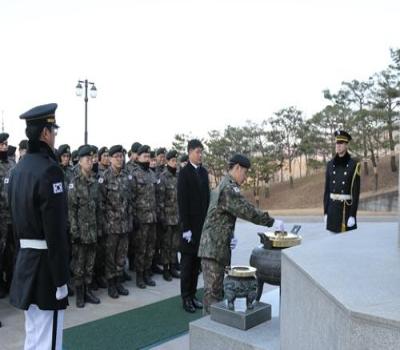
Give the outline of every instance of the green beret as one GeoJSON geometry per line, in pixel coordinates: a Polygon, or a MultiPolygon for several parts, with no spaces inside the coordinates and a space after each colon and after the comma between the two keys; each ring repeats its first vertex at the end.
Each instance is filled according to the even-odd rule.
{"type": "Polygon", "coordinates": [[[131,147],[131,152],[133,153],[137,153],[139,148],[142,146],[139,142],[134,142],[131,147]]]}
{"type": "Polygon", "coordinates": [[[187,154],[183,154],[182,156],[181,154],[180,160],[179,158],[180,162],[186,162],[190,159],[188,159],[188,155],[187,154]]]}
{"type": "Polygon", "coordinates": [[[72,160],[76,160],[78,157],[78,150],[74,150],[71,154],[71,156],[72,160]]]}
{"type": "Polygon", "coordinates": [[[26,150],[28,147],[28,140],[24,139],[25,140],[21,140],[19,144],[19,149],[22,150],[26,150]]]}
{"type": "Polygon", "coordinates": [[[92,149],[94,154],[97,154],[98,150],[98,147],[94,145],[91,145],[92,149]]]}
{"type": "Polygon", "coordinates": [[[0,133],[0,143],[2,143],[8,140],[9,136],[9,134],[5,133],[0,133]]]}
{"type": "Polygon", "coordinates": [[[124,150],[122,145],[115,145],[111,147],[110,147],[109,151],[109,155],[112,156],[116,153],[123,153],[123,149],[124,150]]]}
{"type": "Polygon", "coordinates": [[[245,156],[240,154],[236,154],[229,160],[229,164],[231,167],[237,164],[241,165],[240,166],[248,169],[251,165],[250,160],[245,156]]]}
{"type": "Polygon", "coordinates": [[[156,152],[155,151],[151,151],[150,154],[150,158],[155,158],[156,156],[156,152]]]}
{"type": "Polygon", "coordinates": [[[146,145],[142,145],[138,150],[137,152],[139,156],[140,155],[144,153],[150,153],[151,151],[151,150],[150,146],[146,145]]]}
{"type": "Polygon", "coordinates": [[[157,156],[161,154],[166,154],[167,150],[166,152],[166,148],[162,147],[161,147],[157,149],[156,154],[157,156]]]}
{"type": "Polygon", "coordinates": [[[70,146],[67,144],[63,144],[58,147],[58,149],[57,153],[59,157],[64,154],[71,154],[70,146]]]}
{"type": "Polygon", "coordinates": [[[87,156],[93,156],[94,154],[93,147],[90,145],[84,145],[79,149],[78,154],[78,156],[79,158],[87,156]]]}
{"type": "Polygon", "coordinates": [[[101,156],[105,153],[108,153],[109,151],[107,147],[105,146],[101,147],[98,151],[98,156],[100,160],[101,156]]]}
{"type": "Polygon", "coordinates": [[[170,150],[166,155],[166,159],[169,160],[173,158],[177,158],[178,152],[175,150],[170,150]]]}

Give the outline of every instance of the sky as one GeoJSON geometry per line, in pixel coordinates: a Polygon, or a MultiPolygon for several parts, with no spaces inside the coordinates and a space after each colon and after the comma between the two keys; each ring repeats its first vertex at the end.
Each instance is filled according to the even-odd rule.
{"type": "Polygon", "coordinates": [[[24,123],[18,118],[20,114],[37,105],[53,102],[58,103],[56,118],[60,127],[57,144],[68,143],[75,149],[84,141],[84,99],[74,94],[78,79],[88,79],[96,84],[98,96],[88,101],[88,123],[89,143],[97,146],[123,144],[127,149],[135,140],[156,147],[163,146],[170,147],[175,134],[182,133],[204,138],[210,130],[222,130],[228,125],[241,126],[248,120],[260,122],[282,108],[296,105],[308,118],[328,104],[321,91],[328,88],[334,91],[340,88],[341,81],[362,80],[386,68],[390,61],[390,48],[400,48],[399,35],[400,1],[396,0],[314,0],[230,0],[173,1],[165,0],[109,0],[0,0],[0,111],[4,118],[5,131],[10,134],[9,143],[16,145],[24,136],[24,123]]]}

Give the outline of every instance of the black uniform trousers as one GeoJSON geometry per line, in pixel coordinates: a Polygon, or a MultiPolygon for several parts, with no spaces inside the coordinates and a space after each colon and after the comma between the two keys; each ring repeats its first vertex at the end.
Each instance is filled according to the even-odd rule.
{"type": "Polygon", "coordinates": [[[195,296],[197,288],[198,279],[200,272],[201,263],[201,259],[195,255],[188,254],[182,253],[181,256],[181,295],[183,299],[196,297],[195,296]]]}

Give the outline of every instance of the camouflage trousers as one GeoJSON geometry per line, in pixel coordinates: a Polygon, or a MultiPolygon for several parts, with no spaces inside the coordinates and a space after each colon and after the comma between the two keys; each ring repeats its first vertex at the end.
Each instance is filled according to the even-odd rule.
{"type": "Polygon", "coordinates": [[[180,241],[180,231],[178,225],[173,225],[169,226],[168,225],[166,230],[161,238],[161,262],[163,265],[168,264],[172,264],[176,262],[176,254],[178,250],[180,241]]]}
{"type": "Polygon", "coordinates": [[[129,241],[127,232],[124,234],[108,234],[106,238],[106,246],[105,275],[106,279],[111,279],[117,277],[122,276],[123,271],[125,263],[127,257],[129,241]]]}
{"type": "Polygon", "coordinates": [[[73,243],[72,247],[71,270],[74,283],[75,286],[81,286],[84,284],[89,285],[92,281],[93,272],[94,268],[96,253],[96,243],[91,244],[87,244],[73,243]]]}
{"type": "Polygon", "coordinates": [[[201,263],[203,275],[204,283],[203,310],[203,315],[206,315],[210,313],[210,308],[211,304],[222,301],[224,295],[223,288],[223,284],[225,267],[214,259],[202,258],[201,263]]]}
{"type": "Polygon", "coordinates": [[[129,233],[129,244],[128,251],[129,267],[132,271],[134,267],[135,249],[135,241],[136,233],[137,232],[133,231],[129,233]]]}
{"type": "Polygon", "coordinates": [[[106,251],[106,236],[100,236],[102,237],[98,237],[98,240],[96,248],[96,256],[95,261],[94,274],[96,278],[103,277],[104,277],[105,273],[105,269],[106,251]]]}
{"type": "Polygon", "coordinates": [[[155,252],[156,236],[156,224],[141,224],[136,234],[135,241],[135,268],[137,272],[141,273],[151,268],[152,262],[153,257],[155,252]]]}

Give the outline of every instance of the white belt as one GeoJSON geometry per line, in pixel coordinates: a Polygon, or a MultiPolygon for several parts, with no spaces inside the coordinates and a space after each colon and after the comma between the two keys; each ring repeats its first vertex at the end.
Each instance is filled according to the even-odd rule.
{"type": "Polygon", "coordinates": [[[44,250],[48,249],[47,244],[45,240],[27,239],[21,239],[20,242],[20,247],[23,248],[27,248],[44,250]]]}
{"type": "Polygon", "coordinates": [[[337,200],[341,201],[350,200],[352,199],[352,196],[348,194],[338,194],[330,193],[330,198],[333,200],[337,200]]]}

